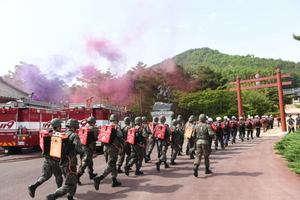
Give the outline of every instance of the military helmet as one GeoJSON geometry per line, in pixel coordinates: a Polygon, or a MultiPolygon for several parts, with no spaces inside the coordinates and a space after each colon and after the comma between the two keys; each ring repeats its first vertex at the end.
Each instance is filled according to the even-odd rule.
{"type": "Polygon", "coordinates": [[[53,118],[55,119],[52,119],[50,123],[52,127],[53,128],[57,128],[55,127],[61,126],[62,121],[58,118],[53,118]]]}
{"type": "Polygon", "coordinates": [[[79,124],[78,120],[74,119],[69,119],[66,123],[66,127],[70,127],[79,128],[79,124]]]}
{"type": "Polygon", "coordinates": [[[206,115],[204,114],[200,114],[199,117],[199,121],[204,122],[206,121],[206,115]]]}
{"type": "Polygon", "coordinates": [[[125,125],[126,124],[130,124],[131,120],[129,117],[125,117],[124,120],[125,125]]]}
{"type": "Polygon", "coordinates": [[[145,115],[144,117],[143,115],[142,120],[143,122],[147,122],[148,121],[145,115]]]}
{"type": "Polygon", "coordinates": [[[178,122],[177,119],[173,119],[172,121],[172,125],[175,126],[179,123],[178,122]]]}
{"type": "Polygon", "coordinates": [[[159,117],[159,121],[161,122],[165,122],[166,121],[166,117],[162,115],[162,116],[159,117]]]}
{"type": "Polygon", "coordinates": [[[157,116],[153,118],[153,122],[158,122],[159,120],[159,118],[157,116]]]}
{"type": "Polygon", "coordinates": [[[134,121],[135,121],[135,124],[139,124],[143,122],[142,117],[136,117],[134,121]]]}
{"type": "Polygon", "coordinates": [[[119,117],[115,114],[112,114],[109,119],[111,121],[119,121],[119,117]]]}
{"type": "Polygon", "coordinates": [[[191,115],[188,120],[190,122],[194,122],[195,120],[195,119],[194,115],[191,115]]]}
{"type": "Polygon", "coordinates": [[[96,118],[92,116],[90,116],[87,120],[87,122],[92,123],[96,123],[96,118]]]}

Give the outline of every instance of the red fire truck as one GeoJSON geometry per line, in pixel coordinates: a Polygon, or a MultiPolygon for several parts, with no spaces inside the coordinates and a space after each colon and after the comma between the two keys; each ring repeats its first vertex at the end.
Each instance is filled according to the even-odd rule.
{"type": "Polygon", "coordinates": [[[117,114],[120,119],[120,124],[124,123],[124,119],[126,116],[130,116],[130,112],[123,109],[102,104],[92,104],[86,107],[86,104],[72,104],[62,107],[53,104],[27,100],[22,100],[22,101],[0,108],[0,146],[4,148],[6,154],[15,151],[19,151],[25,147],[39,147],[39,134],[40,130],[51,129],[50,122],[52,118],[61,118],[63,122],[63,130],[65,130],[65,123],[68,119],[73,118],[78,120],[81,128],[87,124],[87,118],[91,116],[95,117],[97,121],[96,125],[99,126],[109,123],[109,116],[112,114],[117,114]]]}

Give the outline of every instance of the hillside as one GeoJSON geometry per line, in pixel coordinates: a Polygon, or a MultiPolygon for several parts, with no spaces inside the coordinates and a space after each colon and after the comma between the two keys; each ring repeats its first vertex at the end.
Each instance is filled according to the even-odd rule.
{"type": "MultiPolygon", "coordinates": [[[[199,66],[206,66],[215,71],[220,72],[230,81],[234,80],[236,76],[248,76],[249,74],[253,74],[253,76],[256,71],[265,73],[265,77],[275,73],[276,69],[280,69],[284,73],[291,73],[293,77],[290,80],[294,83],[290,87],[300,87],[300,62],[297,63],[289,61],[284,61],[280,59],[268,59],[256,57],[253,55],[239,56],[241,55],[230,55],[222,53],[217,50],[215,50],[205,47],[207,48],[203,48],[191,49],[177,55],[172,58],[173,62],[184,69],[189,73],[194,74],[199,68],[199,66]]],[[[164,61],[154,66],[163,66],[165,61],[164,61]]]]}

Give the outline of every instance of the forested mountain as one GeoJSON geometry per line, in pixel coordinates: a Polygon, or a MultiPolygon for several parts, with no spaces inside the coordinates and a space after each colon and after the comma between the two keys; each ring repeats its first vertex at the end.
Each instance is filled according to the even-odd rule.
{"type": "MultiPolygon", "coordinates": [[[[300,62],[297,63],[289,61],[284,61],[280,59],[269,59],[256,57],[253,55],[239,56],[241,55],[230,55],[222,53],[217,50],[215,50],[208,48],[198,48],[196,49],[191,49],[173,57],[172,59],[175,64],[180,66],[184,69],[189,73],[194,74],[199,70],[199,66],[204,66],[208,67],[216,72],[221,72],[223,77],[227,79],[230,82],[235,81],[237,75],[245,79],[254,78],[255,72],[259,72],[264,76],[270,76],[276,72],[276,69],[280,69],[282,73],[290,73],[293,77],[289,79],[293,81],[293,85],[287,87],[300,87],[300,62]]],[[[155,67],[163,65],[164,61],[154,66],[155,67]]]]}

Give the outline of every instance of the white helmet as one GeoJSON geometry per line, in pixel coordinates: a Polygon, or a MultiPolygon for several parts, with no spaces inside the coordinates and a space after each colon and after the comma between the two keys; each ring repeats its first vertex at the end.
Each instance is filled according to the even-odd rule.
{"type": "Polygon", "coordinates": [[[239,117],[240,120],[244,118],[243,117],[239,117]]]}
{"type": "Polygon", "coordinates": [[[217,117],[216,119],[217,121],[221,120],[221,117],[217,117]]]}
{"type": "Polygon", "coordinates": [[[236,117],[234,116],[232,116],[232,119],[236,119],[236,117]]]}
{"type": "Polygon", "coordinates": [[[223,119],[226,120],[229,118],[226,116],[224,116],[223,119]]]}
{"type": "Polygon", "coordinates": [[[210,122],[213,122],[213,119],[212,118],[208,118],[209,123],[210,122]]]}

